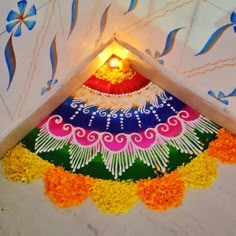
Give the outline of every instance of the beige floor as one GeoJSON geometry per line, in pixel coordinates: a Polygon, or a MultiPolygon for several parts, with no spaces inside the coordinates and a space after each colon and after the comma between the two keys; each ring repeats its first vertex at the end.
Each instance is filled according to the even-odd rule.
{"type": "Polygon", "coordinates": [[[41,180],[31,184],[14,183],[5,179],[2,175],[2,168],[0,172],[0,236],[86,236],[152,236],[173,236],[171,235],[186,236],[190,235],[197,236],[232,236],[236,235],[236,189],[235,185],[236,175],[236,166],[226,166],[220,165],[218,179],[210,189],[202,190],[193,190],[187,192],[182,206],[164,213],[154,212],[147,210],[140,202],[129,214],[115,216],[103,214],[98,211],[89,199],[81,206],[69,209],[59,209],[51,204],[44,195],[44,188],[41,180]]]}

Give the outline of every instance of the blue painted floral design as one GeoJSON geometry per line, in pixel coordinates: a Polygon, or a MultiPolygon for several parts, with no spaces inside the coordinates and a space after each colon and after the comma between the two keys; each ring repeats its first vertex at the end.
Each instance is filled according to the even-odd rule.
{"type": "MultiPolygon", "coordinates": [[[[236,12],[232,12],[230,19],[232,23],[236,24],[236,12]]],[[[236,33],[236,26],[232,27],[234,28],[234,32],[236,33]]]]}
{"type": "Polygon", "coordinates": [[[21,36],[22,32],[22,24],[24,24],[27,28],[28,30],[32,30],[34,27],[37,21],[30,19],[37,14],[37,11],[34,5],[33,4],[27,12],[26,13],[27,2],[26,0],[22,0],[17,3],[18,8],[18,12],[13,10],[10,11],[6,19],[9,23],[6,25],[6,29],[8,33],[13,32],[13,34],[16,38],[17,37],[21,36]]]}
{"type": "Polygon", "coordinates": [[[150,49],[146,49],[145,52],[151,57],[155,60],[162,65],[164,65],[164,60],[160,59],[159,59],[161,55],[159,51],[158,53],[157,49],[153,55],[150,49]]]}
{"type": "Polygon", "coordinates": [[[57,83],[58,83],[58,80],[56,79],[49,79],[51,80],[47,81],[47,86],[42,88],[41,91],[41,95],[43,95],[47,92],[50,91],[53,86],[57,83]]]}
{"type": "Polygon", "coordinates": [[[78,0],[74,0],[72,1],[71,10],[71,22],[70,31],[68,37],[69,37],[74,29],[75,26],[77,21],[78,15],[78,7],[79,3],[78,0]]]}
{"type": "Polygon", "coordinates": [[[226,99],[230,97],[235,97],[236,95],[236,87],[234,90],[227,95],[226,96],[223,92],[219,91],[217,95],[216,94],[215,92],[211,90],[209,91],[208,92],[209,95],[215,98],[226,105],[230,104],[228,103],[230,102],[226,99]]]}
{"type": "Polygon", "coordinates": [[[133,10],[134,10],[138,3],[138,0],[131,0],[130,3],[128,10],[124,13],[124,15],[128,13],[133,10]]]}
{"type": "Polygon", "coordinates": [[[198,53],[194,56],[198,56],[201,55],[210,51],[216,43],[220,37],[225,31],[227,29],[231,27],[231,26],[235,26],[233,27],[235,34],[236,32],[236,12],[232,12],[230,19],[231,23],[224,25],[216,30],[210,37],[204,46],[199,53],[198,53]]]}
{"type": "Polygon", "coordinates": [[[165,47],[163,51],[160,56],[161,57],[168,54],[173,48],[175,42],[176,36],[179,31],[180,30],[185,28],[183,27],[179,27],[181,28],[177,28],[169,32],[169,33],[166,40],[165,47]]]}

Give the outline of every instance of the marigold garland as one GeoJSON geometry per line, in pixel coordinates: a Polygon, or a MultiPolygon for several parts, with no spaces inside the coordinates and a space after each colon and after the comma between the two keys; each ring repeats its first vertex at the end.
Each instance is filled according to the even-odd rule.
{"type": "Polygon", "coordinates": [[[137,187],[136,183],[128,181],[124,181],[118,182],[120,181],[102,180],[96,180],[93,186],[92,194],[91,196],[94,202],[98,209],[105,213],[118,214],[127,212],[133,207],[137,200],[137,196],[136,193],[137,187]]]}
{"type": "Polygon", "coordinates": [[[187,187],[196,188],[203,188],[208,187],[213,183],[216,178],[217,172],[217,160],[214,158],[210,158],[207,154],[206,152],[202,153],[201,153],[189,163],[180,167],[176,170],[181,174],[181,177],[184,182],[186,189],[187,187]]]}
{"type": "Polygon", "coordinates": [[[45,171],[47,170],[49,166],[53,165],[48,162],[43,160],[34,153],[33,153],[26,148],[21,144],[19,144],[6,153],[3,159],[3,168],[5,177],[13,181],[23,182],[27,182],[28,183],[34,181],[39,178],[44,176],[45,171]]]}
{"type": "Polygon", "coordinates": [[[130,68],[125,72],[124,72],[118,68],[110,68],[108,64],[107,63],[100,67],[98,71],[96,71],[95,76],[99,79],[108,81],[112,84],[117,84],[121,83],[125,80],[131,80],[135,74],[136,72],[131,68],[130,68]]]}
{"type": "Polygon", "coordinates": [[[181,178],[180,174],[176,171],[174,171],[169,174],[164,174],[164,176],[160,178],[151,179],[147,179],[138,181],[138,188],[137,193],[140,199],[149,209],[156,210],[165,211],[170,208],[173,207],[178,207],[182,202],[185,190],[184,183],[181,178]]]}
{"type": "Polygon", "coordinates": [[[134,205],[138,198],[150,209],[155,210],[165,211],[170,208],[179,206],[183,199],[185,188],[201,188],[210,186],[215,179],[217,174],[217,162],[216,158],[225,163],[236,164],[236,136],[224,129],[220,129],[218,138],[210,143],[208,150],[199,154],[189,163],[180,167],[176,170],[168,174],[167,173],[161,178],[150,179],[141,180],[136,183],[129,181],[121,181],[103,180],[99,179],[95,180],[91,177],[72,173],[66,171],[61,167],[57,167],[42,159],[27,149],[21,143],[5,154],[3,161],[3,168],[5,177],[14,181],[25,182],[32,182],[40,177],[44,177],[46,191],[45,193],[53,203],[60,207],[69,207],[81,204],[88,196],[91,196],[95,204],[102,212],[116,214],[128,212],[134,205]]]}
{"type": "Polygon", "coordinates": [[[218,134],[218,138],[210,143],[207,152],[209,156],[212,156],[218,159],[222,162],[226,164],[236,164],[236,136],[231,133],[228,131],[222,128],[219,132],[218,134]]]}
{"type": "Polygon", "coordinates": [[[62,208],[64,208],[79,205],[90,195],[90,191],[93,183],[93,178],[79,174],[74,174],[64,170],[62,167],[52,167],[47,170],[44,177],[44,180],[46,191],[45,193],[53,203],[62,208]]]}

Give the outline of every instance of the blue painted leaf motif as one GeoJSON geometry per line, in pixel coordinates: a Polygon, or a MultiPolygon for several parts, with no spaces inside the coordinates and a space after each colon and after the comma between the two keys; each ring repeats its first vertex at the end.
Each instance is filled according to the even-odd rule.
{"type": "Polygon", "coordinates": [[[41,90],[41,96],[45,94],[47,92],[51,90],[51,88],[59,81],[56,79],[49,79],[51,80],[47,81],[47,87],[43,87],[41,90]]]}
{"type": "Polygon", "coordinates": [[[48,87],[51,87],[53,83],[53,79],[50,79],[47,83],[48,87]]]}
{"type": "Polygon", "coordinates": [[[232,23],[236,23],[236,12],[232,12],[230,19],[232,23]]]}
{"type": "Polygon", "coordinates": [[[211,89],[209,92],[208,90],[208,95],[212,96],[213,97],[217,98],[215,94],[211,89]]]}
{"type": "Polygon", "coordinates": [[[111,4],[109,4],[105,10],[101,18],[100,25],[100,33],[98,41],[99,41],[102,36],[103,33],[105,29],[107,22],[108,11],[109,11],[111,4]]]}
{"type": "Polygon", "coordinates": [[[228,100],[226,100],[220,99],[220,101],[226,105],[230,104],[229,103],[228,100]]]}
{"type": "Polygon", "coordinates": [[[21,15],[24,15],[25,9],[27,5],[27,1],[26,0],[22,0],[17,3],[19,11],[21,15]]]}
{"type": "Polygon", "coordinates": [[[36,7],[33,5],[29,10],[24,17],[25,18],[33,16],[35,16],[37,13],[36,7]]]}
{"type": "Polygon", "coordinates": [[[47,82],[48,87],[51,87],[57,83],[59,81],[56,79],[52,79],[47,82]]]}
{"type": "Polygon", "coordinates": [[[150,49],[145,49],[145,51],[149,56],[153,57],[150,49]]]}
{"type": "Polygon", "coordinates": [[[156,50],[155,53],[154,58],[156,59],[160,57],[161,56],[159,52],[156,50]]]}
{"type": "Polygon", "coordinates": [[[47,92],[47,88],[45,87],[44,86],[41,90],[41,95],[43,95],[47,92]]]}
{"type": "Polygon", "coordinates": [[[215,91],[214,93],[211,89],[209,92],[208,90],[208,94],[213,97],[217,99],[219,101],[226,105],[230,104],[229,103],[227,99],[225,98],[229,96],[225,96],[223,92],[219,91],[218,96],[215,95],[215,91]]]}
{"type": "Polygon", "coordinates": [[[235,34],[236,32],[236,26],[233,27],[235,34]]]}
{"type": "Polygon", "coordinates": [[[71,12],[71,22],[70,31],[68,37],[68,39],[71,34],[76,24],[78,15],[78,0],[74,0],[72,1],[71,12]]]}
{"type": "Polygon", "coordinates": [[[12,43],[12,34],[9,39],[5,48],[5,58],[9,73],[9,81],[8,85],[7,90],[10,88],[11,84],[12,83],[16,68],[16,60],[14,50],[12,43]]]}
{"type": "Polygon", "coordinates": [[[168,35],[166,41],[165,47],[163,51],[160,56],[161,57],[169,53],[172,49],[175,41],[176,35],[179,30],[184,29],[183,27],[179,27],[181,28],[177,28],[171,31],[168,35]]]}
{"type": "Polygon", "coordinates": [[[16,29],[14,35],[16,37],[20,37],[22,33],[21,32],[21,27],[22,23],[19,23],[19,24],[16,29]]]}
{"type": "Polygon", "coordinates": [[[232,92],[227,95],[226,97],[229,97],[236,96],[236,87],[232,92]]]}
{"type": "Polygon", "coordinates": [[[20,15],[15,11],[13,10],[11,10],[8,15],[6,20],[9,22],[10,21],[18,19],[20,15]]]}
{"type": "Polygon", "coordinates": [[[196,56],[201,55],[209,51],[214,45],[226,29],[230,27],[236,23],[229,23],[231,24],[227,24],[221,27],[214,32],[208,40],[207,42],[200,52],[194,56],[196,56]]]}
{"type": "Polygon", "coordinates": [[[50,57],[52,69],[52,78],[54,77],[57,67],[58,59],[57,55],[56,40],[56,36],[55,36],[51,44],[50,49],[50,57]]]}
{"type": "Polygon", "coordinates": [[[34,27],[36,23],[36,21],[32,20],[28,20],[30,21],[24,21],[25,26],[29,29],[27,30],[32,30],[34,27]]]}
{"type": "Polygon", "coordinates": [[[130,3],[128,10],[122,15],[124,15],[128,13],[133,10],[134,10],[138,3],[138,0],[131,0],[130,3]]]}
{"type": "Polygon", "coordinates": [[[20,23],[17,21],[15,22],[13,22],[6,25],[6,29],[8,33],[10,33],[16,25],[16,24],[20,23]]]}
{"type": "Polygon", "coordinates": [[[219,91],[218,96],[219,99],[225,98],[225,96],[223,92],[219,91]]]}

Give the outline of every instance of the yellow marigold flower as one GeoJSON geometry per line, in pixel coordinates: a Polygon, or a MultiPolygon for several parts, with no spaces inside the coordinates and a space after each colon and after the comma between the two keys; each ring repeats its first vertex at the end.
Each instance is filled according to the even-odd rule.
{"type": "Polygon", "coordinates": [[[236,164],[236,136],[232,134],[228,131],[222,128],[219,132],[218,134],[218,138],[210,143],[210,144],[207,151],[208,155],[214,157],[218,159],[223,163],[228,164],[236,164]]]}
{"type": "Polygon", "coordinates": [[[120,181],[102,180],[96,180],[93,186],[92,192],[91,196],[94,202],[98,209],[105,213],[118,214],[127,212],[133,207],[137,200],[136,191],[137,187],[136,183],[128,181],[124,181],[118,182],[120,181]]]}
{"type": "Polygon", "coordinates": [[[121,83],[126,80],[129,80],[133,78],[136,72],[131,68],[126,66],[125,71],[120,70],[122,69],[116,68],[110,68],[108,64],[104,64],[104,65],[100,67],[98,71],[96,71],[95,76],[99,79],[103,80],[108,81],[113,84],[117,84],[121,83]]]}
{"type": "Polygon", "coordinates": [[[52,165],[48,162],[42,159],[34,153],[25,148],[22,144],[19,144],[5,154],[3,158],[3,168],[5,177],[13,181],[23,182],[27,182],[28,183],[33,181],[43,176],[48,167],[52,165]]]}
{"type": "Polygon", "coordinates": [[[146,179],[138,181],[138,189],[137,193],[140,199],[149,209],[156,210],[165,211],[170,208],[173,207],[178,207],[182,202],[185,190],[184,183],[181,178],[180,174],[176,171],[174,171],[169,174],[165,174],[163,177],[159,178],[158,177],[154,179],[146,179]]]}
{"type": "Polygon", "coordinates": [[[210,158],[207,154],[206,152],[202,153],[201,153],[189,163],[180,167],[177,169],[178,171],[181,175],[182,180],[184,181],[185,187],[198,188],[203,188],[208,187],[213,183],[216,178],[217,174],[217,160],[214,158],[210,158]]]}

